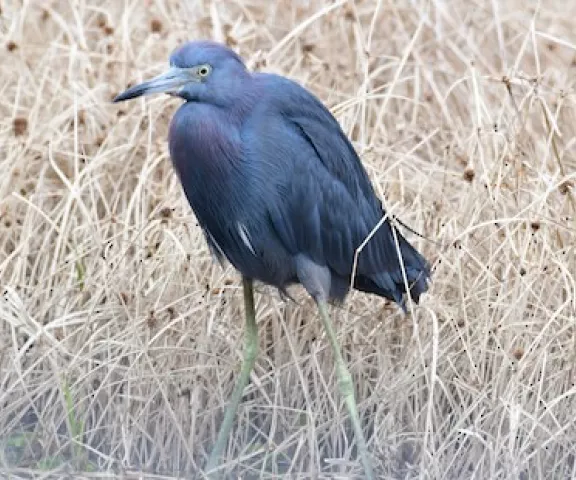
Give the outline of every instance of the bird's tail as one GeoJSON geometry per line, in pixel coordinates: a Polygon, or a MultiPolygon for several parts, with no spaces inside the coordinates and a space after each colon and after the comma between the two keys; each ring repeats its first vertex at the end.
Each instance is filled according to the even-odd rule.
{"type": "MultiPolygon", "coordinates": [[[[409,288],[409,294],[414,302],[418,303],[421,295],[427,291],[428,287],[428,280],[430,276],[430,266],[424,257],[402,236],[398,234],[399,245],[406,274],[407,281],[409,288]]],[[[405,294],[405,283],[402,278],[402,290],[405,294]]]]}
{"type": "Polygon", "coordinates": [[[414,302],[418,305],[421,295],[427,291],[428,287],[428,281],[430,277],[430,268],[428,263],[422,255],[396,230],[402,261],[398,260],[397,267],[388,271],[375,273],[370,275],[360,275],[355,279],[354,287],[359,290],[385,297],[398,303],[405,312],[407,311],[404,296],[408,292],[414,302]],[[402,266],[403,266],[407,282],[404,281],[402,266]],[[409,288],[407,292],[406,282],[409,288]]]}

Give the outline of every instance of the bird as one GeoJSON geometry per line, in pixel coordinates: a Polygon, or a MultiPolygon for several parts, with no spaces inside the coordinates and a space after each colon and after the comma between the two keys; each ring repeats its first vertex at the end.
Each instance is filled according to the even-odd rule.
{"type": "Polygon", "coordinates": [[[258,340],[254,302],[254,281],[271,286],[285,293],[291,285],[301,285],[314,301],[333,353],[339,389],[349,414],[366,479],[374,478],[373,468],[360,420],[351,376],[345,364],[329,312],[330,304],[342,304],[351,289],[391,300],[406,311],[405,296],[417,305],[430,284],[430,265],[421,253],[403,236],[387,214],[355,149],[335,117],[316,95],[295,80],[276,74],[250,70],[241,56],[228,46],[212,40],[188,40],[170,53],[168,70],[158,76],[128,88],[113,99],[114,103],[161,92],[183,101],[171,119],[168,134],[169,155],[185,195],[211,251],[220,262],[228,262],[241,274],[245,309],[245,342],[241,369],[205,468],[208,473],[217,471],[244,391],[257,358],[258,340]]]}

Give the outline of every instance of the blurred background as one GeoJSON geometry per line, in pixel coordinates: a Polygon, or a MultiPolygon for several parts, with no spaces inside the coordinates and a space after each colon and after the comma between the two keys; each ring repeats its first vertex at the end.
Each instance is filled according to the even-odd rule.
{"type": "MultiPolygon", "coordinates": [[[[430,240],[405,233],[434,265],[432,289],[410,316],[380,299],[355,292],[333,316],[355,384],[361,415],[379,478],[487,479],[570,478],[576,477],[576,279],[576,125],[574,80],[576,72],[576,2],[400,0],[199,1],[139,0],[1,0],[0,5],[0,407],[0,476],[14,478],[175,478],[200,475],[239,369],[243,339],[242,292],[238,274],[213,262],[170,163],[166,139],[168,124],[180,101],[162,95],[115,106],[110,100],[126,87],[163,71],[173,50],[185,40],[207,38],[226,43],[242,55],[251,69],[282,74],[303,83],[331,109],[358,151],[387,209],[430,240]]],[[[284,302],[275,291],[259,285],[256,304],[261,348],[250,386],[246,390],[223,461],[228,478],[352,478],[362,476],[355,443],[337,387],[330,348],[311,300],[297,287],[291,292],[296,302],[284,302]]]]}

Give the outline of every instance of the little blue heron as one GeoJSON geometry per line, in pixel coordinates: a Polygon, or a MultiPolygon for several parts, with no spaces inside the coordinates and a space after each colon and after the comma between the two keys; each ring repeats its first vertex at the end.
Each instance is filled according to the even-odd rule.
{"type": "Polygon", "coordinates": [[[393,300],[406,310],[404,296],[408,292],[415,304],[427,289],[430,272],[428,263],[389,221],[356,152],[335,118],[314,95],[294,81],[274,74],[250,72],[241,58],[228,47],[212,41],[192,41],[180,46],[170,55],[170,67],[165,73],[126,90],[113,100],[119,102],[149,94],[163,92],[184,100],[171,121],[169,132],[170,155],[186,196],[212,252],[221,260],[227,259],[242,275],[245,307],[246,334],[242,368],[206,468],[209,473],[216,468],[227,441],[237,409],[256,359],[258,342],[253,293],[253,280],[276,287],[285,294],[288,285],[300,283],[315,302],[333,351],[339,387],[351,419],[366,477],[374,478],[357,409],[351,376],[344,362],[327,307],[329,302],[342,302],[351,288],[393,300]]]}

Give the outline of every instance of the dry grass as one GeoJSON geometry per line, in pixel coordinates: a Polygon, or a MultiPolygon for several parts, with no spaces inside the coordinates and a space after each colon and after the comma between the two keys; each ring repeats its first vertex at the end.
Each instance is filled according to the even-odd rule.
{"type": "MultiPolygon", "coordinates": [[[[115,472],[128,478],[171,478],[199,473],[213,441],[239,365],[242,342],[242,299],[238,274],[213,263],[168,160],[166,141],[167,123],[179,102],[162,96],[116,107],[109,100],[128,84],[161,71],[170,52],[184,39],[208,37],[233,44],[254,68],[282,73],[306,84],[328,104],[352,138],[389,210],[440,245],[410,236],[435,264],[433,285],[423,304],[407,317],[379,299],[355,293],[334,316],[355,381],[371,450],[380,478],[512,479],[576,477],[576,312],[576,118],[573,79],[576,73],[576,3],[561,0],[527,4],[517,1],[270,1],[64,0],[15,0],[1,3],[0,254],[0,371],[0,473],[6,478],[57,478],[74,471],[74,478],[109,478],[115,472]]],[[[299,304],[284,304],[275,292],[262,286],[256,298],[262,349],[225,456],[230,478],[350,478],[362,472],[334,376],[332,357],[311,301],[298,288],[293,292],[299,304]]]]}

